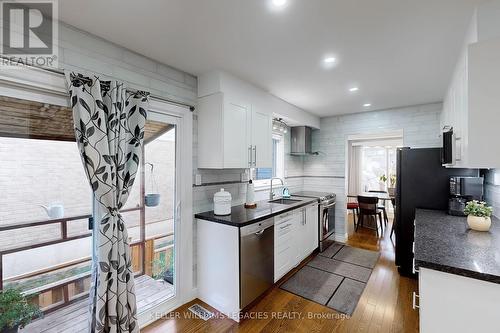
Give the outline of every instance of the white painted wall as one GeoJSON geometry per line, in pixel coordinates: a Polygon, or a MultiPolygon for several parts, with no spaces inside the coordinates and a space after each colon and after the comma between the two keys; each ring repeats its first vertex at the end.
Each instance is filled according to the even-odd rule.
{"type": "Polygon", "coordinates": [[[479,41],[483,41],[489,39],[496,38],[500,37],[500,1],[495,0],[493,1],[488,1],[480,5],[477,9],[477,32],[479,41]]]}
{"type": "Polygon", "coordinates": [[[313,132],[312,149],[319,152],[319,156],[306,156],[304,163],[304,174],[303,183],[304,189],[322,191],[333,192],[337,194],[336,222],[336,233],[339,239],[346,236],[346,158],[347,136],[361,134],[382,133],[391,131],[402,130],[404,145],[415,148],[430,147],[439,147],[441,143],[439,138],[440,130],[440,115],[442,108],[441,103],[423,105],[331,117],[321,119],[321,130],[313,132]]]}

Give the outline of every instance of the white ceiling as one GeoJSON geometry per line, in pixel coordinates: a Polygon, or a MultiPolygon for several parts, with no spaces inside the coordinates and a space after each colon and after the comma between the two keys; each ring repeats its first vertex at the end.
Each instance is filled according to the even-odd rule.
{"type": "Polygon", "coordinates": [[[363,103],[372,103],[371,110],[441,101],[456,61],[475,5],[483,0],[288,0],[286,7],[280,10],[272,10],[268,0],[86,0],[65,0],[60,2],[60,20],[156,60],[196,75],[215,69],[223,69],[244,79],[295,105],[320,116],[325,116],[365,111],[363,103]],[[337,66],[329,71],[322,67],[322,58],[331,53],[339,60],[337,66]],[[361,89],[355,94],[347,92],[352,85],[358,85],[361,89]]]}

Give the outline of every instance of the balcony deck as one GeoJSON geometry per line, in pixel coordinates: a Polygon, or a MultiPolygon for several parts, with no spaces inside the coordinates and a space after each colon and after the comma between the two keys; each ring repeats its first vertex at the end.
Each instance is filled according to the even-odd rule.
{"type": "MultiPolygon", "coordinates": [[[[36,321],[19,331],[23,333],[59,333],[68,332],[66,333],[88,332],[88,298],[69,305],[61,309],[55,311],[36,321]]],[[[174,295],[174,288],[170,283],[158,281],[146,275],[142,275],[135,279],[136,287],[136,293],[138,312],[140,313],[148,311],[165,301],[174,295]]]]}

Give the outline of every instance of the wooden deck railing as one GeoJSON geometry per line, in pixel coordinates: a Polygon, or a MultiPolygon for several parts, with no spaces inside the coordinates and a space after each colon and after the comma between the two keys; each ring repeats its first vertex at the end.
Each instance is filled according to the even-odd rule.
{"type": "MultiPolygon", "coordinates": [[[[91,272],[85,272],[58,281],[25,291],[23,292],[27,296],[34,295],[32,301],[41,306],[43,312],[48,313],[56,310],[69,304],[79,300],[87,296],[90,283],[91,272]]],[[[92,233],[88,232],[72,236],[68,236],[68,223],[80,220],[92,218],[91,214],[81,216],[69,217],[58,219],[48,220],[12,225],[0,226],[0,232],[5,231],[17,230],[34,227],[59,224],[60,226],[60,237],[53,240],[40,242],[33,244],[5,249],[0,251],[0,290],[2,290],[4,284],[3,273],[3,256],[24,251],[58,244],[84,238],[91,237],[92,233]]],[[[141,231],[142,240],[135,241],[130,244],[132,250],[133,264],[135,275],[152,274],[151,264],[159,250],[164,250],[163,248],[155,251],[153,241],[173,235],[173,232],[158,235],[146,239],[144,230],[141,231]]],[[[48,273],[91,261],[91,257],[89,256],[52,268],[45,269],[41,271],[25,274],[15,277],[16,280],[29,278],[48,273]]],[[[128,209],[123,209],[121,213],[136,211],[143,211],[144,207],[136,207],[128,209]]],[[[8,278],[9,282],[13,282],[14,278],[8,278]]],[[[140,224],[141,230],[145,225],[145,223],[140,224]]]]}

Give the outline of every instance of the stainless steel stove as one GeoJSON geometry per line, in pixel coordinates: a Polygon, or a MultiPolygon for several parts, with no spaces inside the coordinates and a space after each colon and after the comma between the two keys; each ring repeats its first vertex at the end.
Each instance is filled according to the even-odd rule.
{"type": "Polygon", "coordinates": [[[317,198],[319,203],[318,213],[319,229],[319,247],[321,252],[329,246],[334,240],[328,238],[335,232],[335,216],[336,198],[336,194],[332,193],[323,192],[307,191],[301,191],[292,194],[292,196],[311,198],[317,198]]]}

